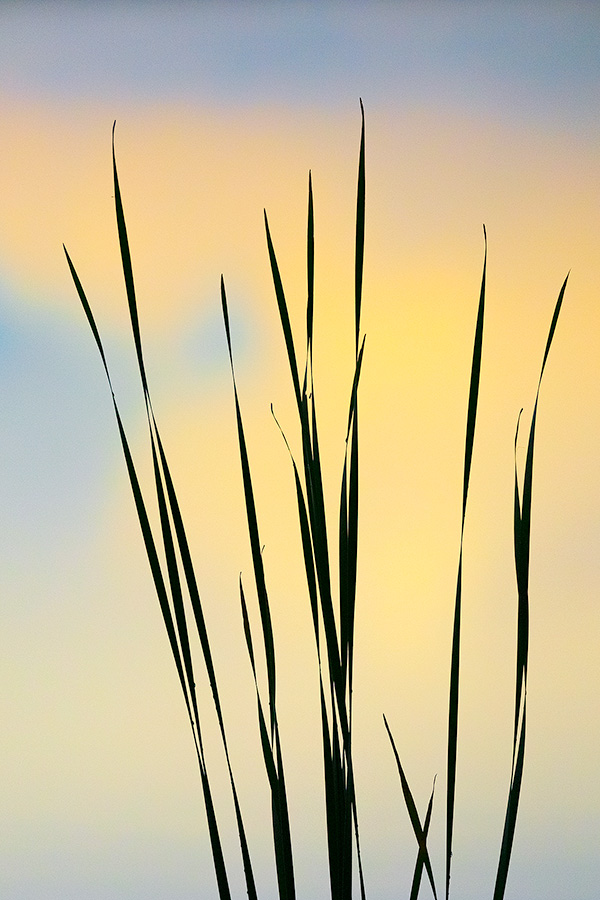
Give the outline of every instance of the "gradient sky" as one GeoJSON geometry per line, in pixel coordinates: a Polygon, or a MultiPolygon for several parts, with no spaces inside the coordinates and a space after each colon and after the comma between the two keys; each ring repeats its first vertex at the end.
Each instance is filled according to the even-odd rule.
{"type": "MultiPolygon", "coordinates": [[[[352,363],[353,225],[362,96],[367,116],[367,218],[363,326],[367,336],[361,391],[362,484],[355,707],[357,785],[369,895],[379,900],[408,895],[416,850],[381,718],[388,718],[421,811],[438,774],[431,847],[439,884],[442,879],[446,718],[451,628],[460,528],[461,478],[470,360],[483,256],[482,223],[488,232],[488,291],[479,415],[465,537],[463,664],[453,890],[462,900],[492,896],[510,769],[516,606],[512,553],[513,438],[519,408],[528,427],[548,327],[561,282],[572,271],[540,398],[533,503],[529,724],[525,778],[506,900],[595,900],[600,879],[600,781],[596,764],[600,735],[600,220],[600,14],[596,3],[568,2],[6,3],[0,5],[0,505],[3,525],[0,540],[0,895],[11,900],[185,900],[216,895],[193,747],[133,508],[107,386],[61,251],[65,242],[93,304],[140,471],[148,480],[151,466],[120,270],[112,194],[110,136],[113,121],[153,402],[182,499],[214,647],[261,896],[275,898],[267,784],[260,757],[254,696],[236,597],[238,572],[251,573],[218,285],[223,272],[228,289],[239,388],[248,436],[279,655],[281,719],[300,897],[327,897],[316,669],[288,458],[270,414],[271,402],[297,450],[290,382],[268,266],[261,211],[267,208],[298,342],[302,340],[307,175],[312,169],[316,223],[315,363],[328,498],[334,527],[352,363]]],[[[237,896],[243,896],[231,805],[208,712],[208,740],[237,896]]]]}

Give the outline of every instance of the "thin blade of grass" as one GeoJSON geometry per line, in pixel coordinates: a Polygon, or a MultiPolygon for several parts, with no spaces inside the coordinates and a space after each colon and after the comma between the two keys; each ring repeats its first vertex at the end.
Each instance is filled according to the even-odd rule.
{"type": "Polygon", "coordinates": [[[494,900],[503,900],[509,869],[516,824],[524,763],[526,728],[526,705],[529,635],[529,581],[531,526],[531,513],[535,433],[540,390],[547,359],[554,336],[569,276],[567,275],[561,287],[555,306],[544,353],[535,399],[529,434],[521,500],[519,494],[517,463],[516,457],[520,412],[515,437],[514,537],[515,565],[518,595],[515,706],[515,716],[512,757],[512,769],[499,862],[493,896],[494,900]]]}
{"type": "Polygon", "coordinates": [[[349,488],[348,513],[348,566],[347,587],[348,595],[347,602],[348,638],[347,656],[348,664],[348,684],[350,729],[352,725],[353,691],[353,666],[354,632],[358,562],[358,521],[359,479],[358,428],[358,418],[356,417],[353,424],[351,443],[349,488]]]}
{"type": "Polygon", "coordinates": [[[321,666],[318,610],[318,595],[310,529],[304,494],[296,463],[284,432],[275,414],[271,403],[271,412],[274,420],[281,434],[291,460],[293,468],[299,517],[300,530],[308,589],[314,628],[319,667],[321,666]]]}
{"type": "Polygon", "coordinates": [[[355,611],[358,544],[358,481],[359,469],[358,436],[358,391],[365,341],[364,337],[357,358],[350,399],[346,445],[350,439],[350,454],[349,467],[347,448],[344,458],[340,506],[339,546],[340,588],[340,630],[342,677],[348,684],[349,727],[351,732],[353,673],[354,621],[355,611]]]}
{"type": "Polygon", "coordinates": [[[518,733],[518,745],[512,771],[499,860],[493,896],[493,900],[501,900],[504,896],[507,880],[515,832],[519,800],[523,774],[526,730],[526,694],[524,693],[518,733]]]}
{"type": "Polygon", "coordinates": [[[322,681],[321,679],[320,684],[321,714],[324,764],[324,774],[326,809],[326,825],[331,896],[332,900],[339,900],[340,896],[341,876],[341,869],[338,850],[342,839],[339,834],[337,813],[338,805],[335,788],[333,749],[330,733],[322,681]]]}
{"type": "Polygon", "coordinates": [[[331,712],[332,722],[331,729],[333,802],[334,806],[333,814],[335,821],[335,828],[334,835],[336,843],[334,849],[336,860],[336,893],[340,900],[348,900],[351,896],[351,882],[352,872],[348,862],[351,857],[351,840],[348,841],[347,827],[345,778],[341,745],[339,737],[339,729],[334,698],[332,694],[331,712]]]}
{"type": "Polygon", "coordinates": [[[446,900],[449,898],[454,817],[458,729],[461,619],[462,595],[462,565],[464,528],[476,419],[483,340],[487,253],[487,237],[484,225],[484,260],[472,359],[465,445],[463,491],[460,545],[452,641],[448,723],[447,777],[446,816],[446,900]]]}
{"type": "Polygon", "coordinates": [[[262,557],[256,510],[247,449],[235,377],[227,302],[224,281],[221,276],[221,300],[233,383],[236,417],[244,493],[254,573],[263,633],[267,671],[271,732],[273,736],[275,717],[276,678],[274,642],[271,618],[262,557]]]}
{"type": "Polygon", "coordinates": [[[280,900],[294,900],[295,894],[292,848],[284,773],[276,711],[276,673],[274,643],[270,610],[263,565],[255,503],[248,455],[235,376],[229,318],[224,280],[221,276],[221,300],[233,385],[241,466],[248,527],[264,645],[269,699],[270,730],[267,736],[257,680],[245,602],[241,582],[240,589],[244,619],[244,625],[256,686],[259,711],[259,724],[264,755],[271,788],[274,844],[280,900]],[[273,756],[273,742],[275,744],[276,763],[273,756]]]}
{"type": "Polygon", "coordinates": [[[278,777],[269,734],[266,724],[258,683],[252,637],[241,576],[239,583],[243,625],[247,648],[256,690],[259,720],[259,726],[266,770],[272,791],[276,792],[278,777]]]}
{"type": "Polygon", "coordinates": [[[341,662],[342,672],[342,678],[345,684],[347,680],[348,658],[348,649],[350,642],[349,630],[350,626],[348,611],[349,583],[349,569],[348,504],[347,475],[348,465],[346,448],[344,459],[340,497],[339,526],[339,546],[338,550],[339,560],[340,621],[341,662]]]}
{"type": "Polygon", "coordinates": [[[231,895],[228,882],[224,857],[209,783],[208,777],[204,763],[201,761],[200,769],[201,773],[201,778],[209,831],[209,835],[219,895],[219,900],[231,900],[231,895]]]}
{"type": "Polygon", "coordinates": [[[356,846],[359,881],[361,900],[366,900],[366,892],[362,860],[359,829],[358,815],[355,790],[352,756],[350,752],[347,755],[347,795],[354,828],[354,834],[356,846]]]}
{"type": "Polygon", "coordinates": [[[523,665],[523,658],[527,659],[528,653],[528,641],[524,643],[523,620],[523,599],[527,597],[528,591],[528,562],[524,559],[523,534],[517,460],[517,446],[522,409],[521,409],[518,417],[514,442],[514,487],[513,532],[515,568],[517,585],[518,606],[517,617],[517,639],[516,672],[515,680],[516,688],[513,740],[513,754],[512,763],[513,767],[516,752],[521,700],[523,665]]]}
{"type": "Polygon", "coordinates": [[[311,173],[309,170],[308,197],[307,245],[307,313],[306,318],[307,340],[307,361],[310,361],[312,371],[312,347],[313,325],[314,297],[314,213],[313,202],[312,179],[311,173]]]}
{"type": "Polygon", "coordinates": [[[280,850],[281,863],[279,868],[281,873],[280,881],[285,884],[285,891],[281,894],[282,900],[295,900],[295,883],[291,834],[283,761],[281,749],[279,727],[275,728],[275,741],[278,777],[277,805],[278,821],[278,832],[281,841],[280,850]]]}
{"type": "Polygon", "coordinates": [[[273,835],[276,867],[280,900],[294,900],[295,891],[290,829],[284,778],[278,726],[275,719],[274,736],[276,747],[276,756],[274,756],[270,737],[265,720],[258,682],[251,632],[242,581],[240,576],[240,594],[244,632],[255,686],[261,743],[263,755],[271,792],[273,835]]]}
{"type": "Polygon", "coordinates": [[[299,408],[301,401],[301,396],[298,371],[291,327],[282,282],[269,228],[267,215],[265,209],[264,218],[268,250],[276,296],[283,329],[296,400],[299,408]]]}
{"type": "Polygon", "coordinates": [[[360,333],[364,254],[365,214],[366,181],[365,174],[365,121],[363,104],[361,98],[360,103],[362,124],[359,154],[359,164],[357,198],[355,255],[355,339],[356,355],[358,356],[360,333]]]}
{"type": "Polygon", "coordinates": [[[112,146],[113,176],[117,225],[123,272],[133,334],[139,369],[145,396],[147,397],[148,389],[142,350],[141,334],[139,324],[131,258],[120,189],[116,163],[114,134],[116,125],[115,120],[112,131],[112,146]]]}

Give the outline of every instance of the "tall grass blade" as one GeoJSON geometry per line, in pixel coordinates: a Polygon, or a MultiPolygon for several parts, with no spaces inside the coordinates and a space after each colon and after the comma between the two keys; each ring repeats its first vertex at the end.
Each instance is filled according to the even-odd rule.
{"type": "Polygon", "coordinates": [[[266,724],[258,683],[255,660],[248,614],[242,582],[240,577],[240,594],[244,632],[255,685],[261,742],[264,760],[271,791],[273,835],[279,894],[281,900],[293,900],[294,896],[293,864],[286,796],[278,728],[275,730],[276,757],[274,757],[270,734],[266,724]]]}
{"type": "Polygon", "coordinates": [[[266,215],[265,220],[267,243],[277,301],[296,397],[301,430],[304,466],[305,494],[293,459],[303,549],[319,662],[319,673],[322,680],[319,634],[319,608],[321,614],[327,654],[327,671],[331,695],[331,725],[327,713],[321,679],[323,745],[332,897],[350,898],[352,889],[352,831],[354,826],[361,896],[365,897],[351,752],[352,669],[358,538],[358,446],[357,391],[363,352],[359,345],[364,249],[365,171],[364,134],[364,112],[361,101],[362,126],[357,200],[355,279],[355,314],[356,370],[352,389],[346,442],[350,444],[350,460],[346,449],[342,477],[338,534],[340,595],[339,602],[339,635],[332,600],[329,556],[322,473],[320,458],[312,361],[312,347],[314,308],[314,212],[311,173],[308,190],[307,261],[306,363],[302,388],[299,384],[293,340],[285,296],[266,215]],[[317,592],[320,605],[315,602],[317,592]]]}
{"type": "Polygon", "coordinates": [[[258,597],[267,673],[269,704],[269,729],[267,733],[257,679],[248,616],[241,581],[240,586],[244,627],[256,688],[259,716],[259,725],[264,758],[271,789],[274,847],[280,900],[295,900],[295,887],[290,827],[282,756],[276,710],[276,671],[274,645],[271,616],[263,565],[255,503],[248,455],[235,376],[229,318],[224,280],[221,276],[221,302],[233,384],[239,447],[246,510],[256,588],[258,597]]]}
{"type": "Polygon", "coordinates": [[[516,455],[520,413],[515,436],[514,538],[515,565],[518,597],[515,709],[511,776],[500,855],[494,891],[493,900],[503,900],[506,886],[515,831],[524,763],[526,728],[526,702],[529,638],[529,575],[534,448],[538,403],[542,379],[563,301],[568,279],[568,274],[561,287],[554,310],[544,353],[536,394],[529,434],[521,500],[519,490],[516,455]]]}
{"type": "Polygon", "coordinates": [[[356,355],[358,356],[360,333],[364,253],[366,184],[365,171],[365,120],[362,99],[360,99],[361,117],[361,133],[359,155],[359,164],[357,198],[355,257],[355,341],[356,355]]]}
{"type": "MultiPolygon", "coordinates": [[[[311,172],[309,170],[308,197],[307,245],[307,308],[306,321],[307,343],[307,366],[309,361],[312,369],[312,343],[314,308],[314,210],[311,172]]],[[[305,384],[303,394],[306,389],[306,375],[305,378],[305,384]]]]}
{"type": "Polygon", "coordinates": [[[224,281],[221,276],[221,299],[233,384],[239,447],[242,470],[243,485],[254,573],[263,633],[267,671],[271,732],[273,736],[275,717],[276,678],[274,643],[270,610],[266,586],[256,511],[248,455],[237,390],[234,369],[229,320],[224,281]]]}
{"type": "Polygon", "coordinates": [[[340,500],[339,529],[340,624],[342,679],[348,686],[349,718],[351,714],[352,692],[352,674],[354,619],[356,588],[358,543],[358,423],[357,404],[358,390],[364,347],[364,337],[357,359],[350,400],[340,500]],[[348,443],[351,439],[350,464],[348,464],[348,443]]]}
{"type": "Polygon", "coordinates": [[[446,826],[446,900],[449,898],[454,815],[458,729],[460,651],[462,591],[462,565],[464,526],[475,429],[483,339],[487,253],[487,237],[484,225],[484,260],[473,352],[471,372],[466,434],[464,465],[463,494],[460,544],[452,643],[449,703],[447,769],[446,826]]]}

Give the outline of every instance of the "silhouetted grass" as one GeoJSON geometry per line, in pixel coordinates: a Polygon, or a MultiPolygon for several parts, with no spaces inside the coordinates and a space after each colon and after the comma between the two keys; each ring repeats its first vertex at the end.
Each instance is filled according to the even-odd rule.
{"type": "MultiPolygon", "coordinates": [[[[341,476],[336,555],[331,552],[325,508],[315,386],[313,377],[314,223],[312,180],[308,181],[306,337],[301,368],[298,362],[284,290],[266,213],[264,217],[268,253],[300,427],[302,460],[297,463],[283,434],[292,465],[302,548],[318,663],[329,879],[332,900],[352,900],[353,870],[356,863],[361,899],[366,898],[352,751],[352,698],[358,543],[359,479],[359,383],[365,345],[360,326],[361,316],[365,223],[365,125],[362,105],[355,232],[354,377],[349,393],[345,456],[341,476]],[[339,595],[334,599],[331,571],[337,562],[339,595]]],[[[155,587],[189,720],[199,766],[219,899],[231,898],[227,870],[204,752],[189,631],[196,628],[215,709],[229,777],[248,898],[257,898],[251,859],[230,756],[210,642],[179,503],[152,406],[144,362],[134,280],[115,157],[113,125],[113,179],[120,252],[135,349],[145,405],[160,526],[154,533],[117,404],[101,339],[87,297],[65,247],[68,265],[102,360],[110,391],[132,492],[155,587]]],[[[279,897],[283,900],[295,899],[293,854],[277,708],[276,654],[250,466],[235,375],[225,282],[221,277],[221,301],[231,372],[246,512],[267,682],[267,697],[262,696],[257,677],[256,654],[242,579],[239,586],[243,629],[256,692],[259,738],[271,794],[272,828],[279,897]]],[[[493,900],[503,899],[510,862],[524,765],[528,652],[528,593],[530,528],[535,430],[540,386],[566,288],[566,278],[557,300],[541,368],[529,436],[522,491],[515,462],[514,541],[517,588],[517,644],[512,769],[493,900]]],[[[476,423],[483,340],[486,281],[487,241],[484,228],[485,250],[474,342],[467,413],[460,544],[451,653],[447,756],[445,898],[449,898],[458,747],[463,538],[476,423]]],[[[402,793],[418,846],[410,897],[418,897],[424,869],[434,897],[438,895],[427,842],[433,807],[434,789],[422,823],[386,717],[384,723],[398,769],[402,793]]]]}

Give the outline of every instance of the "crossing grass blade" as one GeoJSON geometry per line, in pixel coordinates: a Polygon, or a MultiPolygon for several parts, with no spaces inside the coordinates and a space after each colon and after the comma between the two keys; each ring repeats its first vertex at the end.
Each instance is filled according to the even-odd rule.
{"type": "Polygon", "coordinates": [[[462,512],[459,557],[452,641],[449,702],[448,731],[446,819],[446,900],[449,896],[450,885],[456,778],[458,726],[460,657],[463,543],[466,509],[475,430],[482,353],[485,300],[487,253],[487,237],[484,225],[484,260],[472,359],[467,419],[464,466],[462,512]]]}
{"type": "Polygon", "coordinates": [[[157,500],[172,608],[137,476],[116,401],[101,340],[91,309],[71,260],[65,248],[68,265],[99,351],[109,384],[137,512],[159,602],[187,708],[199,763],[219,894],[222,899],[230,896],[225,866],[204,756],[187,620],[177,557],[178,551],[200,641],[216,712],[227,764],[234,805],[247,891],[249,900],[258,900],[247,840],[230,758],[211,650],[185,530],[165,452],[152,407],[144,363],[132,266],[116,162],[113,124],[112,143],[113,176],[118,237],[133,336],[148,421],[157,500]]]}
{"type": "Polygon", "coordinates": [[[68,264],[74,283],[99,351],[109,386],[131,488],[154,583],[187,711],[199,766],[216,878],[220,900],[231,900],[224,858],[204,756],[201,736],[190,696],[190,686],[187,680],[164,577],[139,481],[113,388],[104,350],[91,308],[68,252],[64,247],[68,264]]]}
{"type": "Polygon", "coordinates": [[[539,393],[548,356],[554,336],[566,289],[568,274],[561,287],[554,310],[547,340],[537,387],[528,441],[523,483],[522,500],[520,496],[516,455],[520,413],[515,436],[514,517],[514,548],[518,601],[515,706],[511,776],[500,855],[494,891],[493,900],[503,900],[508,874],[515,831],[523,772],[526,734],[526,706],[529,639],[529,577],[534,449],[539,393]]]}
{"type": "Polygon", "coordinates": [[[416,900],[419,888],[423,866],[425,866],[435,900],[437,900],[437,895],[432,867],[426,843],[433,802],[433,790],[429,802],[425,821],[422,827],[414,799],[404,772],[391,730],[384,714],[384,724],[389,737],[399,773],[403,795],[409,816],[419,849],[411,893],[411,900],[416,900]]]}
{"type": "Polygon", "coordinates": [[[423,829],[423,845],[420,844],[411,886],[410,900],[417,900],[421,883],[423,868],[425,864],[427,851],[426,841],[429,831],[433,806],[434,793],[435,789],[435,777],[434,783],[428,804],[423,829]]]}

